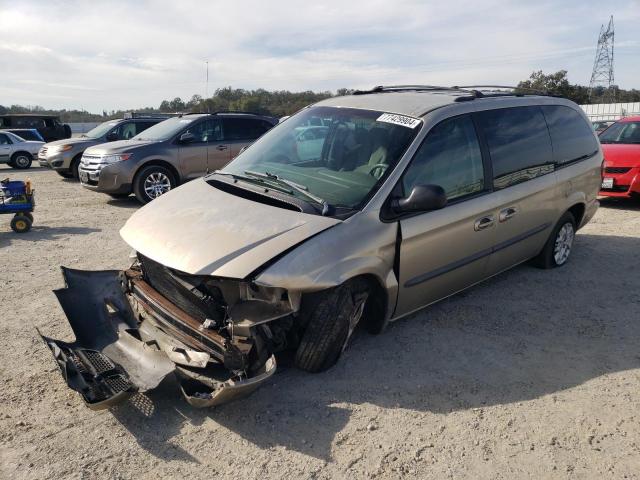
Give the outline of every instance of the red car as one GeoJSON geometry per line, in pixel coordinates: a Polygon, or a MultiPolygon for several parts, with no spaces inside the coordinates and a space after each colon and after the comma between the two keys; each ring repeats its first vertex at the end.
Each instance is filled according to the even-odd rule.
{"type": "Polygon", "coordinates": [[[599,137],[604,156],[604,168],[602,185],[599,195],[613,197],[629,197],[640,194],[640,115],[621,119],[602,132],[599,137]]]}

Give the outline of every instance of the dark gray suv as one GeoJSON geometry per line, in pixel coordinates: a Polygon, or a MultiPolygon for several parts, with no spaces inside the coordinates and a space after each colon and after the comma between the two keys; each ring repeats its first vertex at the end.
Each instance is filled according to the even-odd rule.
{"type": "Polygon", "coordinates": [[[133,193],[140,202],[146,203],[182,183],[223,167],[243,149],[278,123],[276,118],[248,113],[218,112],[211,114],[188,114],[163,121],[129,140],[119,141],[89,148],[84,152],[79,168],[79,178],[84,187],[108,194],[114,197],[125,197],[133,193]]]}

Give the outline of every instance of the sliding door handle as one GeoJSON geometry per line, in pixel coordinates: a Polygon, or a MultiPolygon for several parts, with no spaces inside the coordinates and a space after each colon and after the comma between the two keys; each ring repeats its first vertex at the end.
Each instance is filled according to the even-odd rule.
{"type": "Polygon", "coordinates": [[[500,211],[499,216],[499,220],[500,222],[504,222],[516,215],[517,211],[518,210],[514,207],[509,207],[500,211]]]}
{"type": "Polygon", "coordinates": [[[491,216],[482,217],[474,222],[474,230],[477,231],[483,230],[493,226],[494,224],[494,218],[491,214],[491,216]]]}

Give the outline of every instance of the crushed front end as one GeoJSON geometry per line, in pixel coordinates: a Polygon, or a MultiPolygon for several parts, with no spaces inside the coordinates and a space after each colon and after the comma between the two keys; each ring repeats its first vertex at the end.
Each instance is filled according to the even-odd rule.
{"type": "Polygon", "coordinates": [[[285,348],[290,334],[294,313],[299,309],[300,299],[281,289],[266,289],[247,281],[186,274],[171,269],[139,254],[138,261],[127,271],[84,271],[62,268],[66,287],[55,292],[76,337],[73,343],[42,337],[52,352],[69,387],[80,393],[89,409],[104,409],[126,400],[133,394],[155,388],[168,374],[175,374],[187,401],[198,408],[218,405],[248,394],[274,374],[276,367],[274,353],[285,348]]]}

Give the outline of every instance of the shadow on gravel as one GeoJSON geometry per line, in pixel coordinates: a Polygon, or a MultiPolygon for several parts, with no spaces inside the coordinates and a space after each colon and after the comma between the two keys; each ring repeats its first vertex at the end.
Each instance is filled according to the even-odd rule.
{"type": "Polygon", "coordinates": [[[107,201],[107,204],[114,207],[128,209],[138,209],[142,206],[134,196],[128,196],[130,197],[118,198],[112,198],[107,201]]]}
{"type": "MultiPolygon", "coordinates": [[[[34,225],[29,232],[18,234],[10,230],[5,232],[0,232],[0,248],[10,245],[13,240],[19,240],[31,242],[55,240],[65,236],[74,235],[84,235],[101,231],[101,229],[86,227],[49,227],[42,225],[37,225],[38,220],[36,211],[35,215],[34,225]]],[[[5,215],[9,221],[12,217],[9,215],[5,215]]],[[[4,219],[0,216],[0,222],[4,219]]]]}
{"type": "Polygon", "coordinates": [[[135,438],[140,446],[158,458],[165,460],[177,460],[195,463],[200,463],[193,456],[182,448],[170,441],[173,437],[179,433],[185,421],[194,422],[179,410],[188,406],[185,402],[179,403],[179,386],[173,377],[168,377],[153,391],[135,395],[127,402],[110,410],[113,415],[135,438]]]}
{"type": "Polygon", "coordinates": [[[640,197],[636,198],[622,198],[609,197],[605,198],[600,198],[600,207],[608,209],[614,209],[636,211],[640,211],[640,197]]]}
{"type": "MultiPolygon", "coordinates": [[[[147,396],[153,401],[154,415],[145,419],[129,404],[120,408],[127,413],[113,413],[151,453],[166,458],[169,441],[187,422],[206,428],[205,421],[209,418],[262,449],[279,446],[330,461],[332,448],[352,442],[337,434],[353,419],[363,428],[368,424],[385,421],[382,417],[362,416],[359,405],[370,404],[388,409],[399,408],[414,412],[416,425],[423,421],[420,412],[430,412],[439,414],[524,401],[550,395],[563,402],[562,392],[605,374],[640,368],[640,353],[637,340],[640,336],[640,271],[635,260],[640,250],[640,238],[578,234],[572,260],[562,268],[547,271],[521,266],[392,325],[380,336],[358,335],[339,363],[327,372],[311,375],[289,368],[281,369],[271,382],[246,399],[210,410],[192,409],[180,398],[177,388],[158,390],[147,396]]],[[[225,433],[217,429],[206,436],[212,436],[211,455],[225,433]]]]}
{"type": "Polygon", "coordinates": [[[32,166],[28,169],[21,170],[10,167],[5,164],[6,168],[0,169],[0,177],[3,179],[8,176],[12,176],[27,177],[29,173],[34,171],[39,172],[50,170],[49,168],[36,166],[32,162],[32,166]]]}

